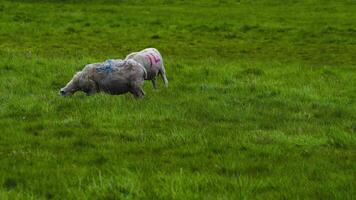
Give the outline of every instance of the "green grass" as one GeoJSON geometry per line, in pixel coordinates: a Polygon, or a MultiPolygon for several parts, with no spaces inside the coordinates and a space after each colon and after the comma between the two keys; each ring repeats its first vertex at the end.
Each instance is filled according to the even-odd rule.
{"type": "Polygon", "coordinates": [[[0,1],[0,199],[301,199],[356,199],[356,193],[356,3],[350,0],[331,1],[321,0],[284,1],[280,0],[201,1],[88,1],[38,1],[0,1]],[[136,101],[130,94],[117,96],[102,94],[89,96],[79,93],[69,98],[61,98],[57,92],[68,82],[72,75],[86,64],[103,61],[109,58],[123,58],[126,54],[151,46],[160,50],[163,55],[170,84],[166,90],[160,81],[159,89],[154,91],[149,81],[144,86],[146,97],[136,101]]]}

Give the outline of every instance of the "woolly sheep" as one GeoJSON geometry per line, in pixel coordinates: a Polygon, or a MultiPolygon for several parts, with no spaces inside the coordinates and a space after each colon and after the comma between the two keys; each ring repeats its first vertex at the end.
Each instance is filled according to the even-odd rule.
{"type": "Polygon", "coordinates": [[[114,95],[122,94],[128,92],[132,93],[135,97],[139,98],[144,96],[144,92],[141,87],[143,84],[145,78],[147,78],[147,73],[145,69],[142,65],[135,61],[131,59],[127,59],[123,61],[121,60],[109,60],[103,63],[98,63],[90,64],[86,65],[82,71],[76,73],[72,79],[72,80],[67,83],[67,85],[60,90],[60,95],[64,96],[68,96],[73,94],[78,91],[83,91],[89,95],[94,94],[100,92],[105,92],[114,95]]]}
{"type": "Polygon", "coordinates": [[[132,59],[141,64],[146,69],[147,73],[147,78],[144,79],[147,80],[151,80],[152,82],[153,88],[156,88],[156,77],[157,75],[161,75],[164,83],[167,88],[168,84],[168,81],[166,75],[165,69],[163,63],[163,59],[161,55],[157,49],[153,48],[147,48],[139,52],[134,52],[126,56],[125,60],[130,59],[132,59]]]}

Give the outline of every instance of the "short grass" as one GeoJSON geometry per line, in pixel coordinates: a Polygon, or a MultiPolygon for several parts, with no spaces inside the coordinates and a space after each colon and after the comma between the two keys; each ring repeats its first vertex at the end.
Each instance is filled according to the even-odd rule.
{"type": "Polygon", "coordinates": [[[356,3],[351,0],[328,1],[324,0],[267,0],[173,1],[169,0],[145,1],[2,1],[0,8],[0,199],[356,199],[356,3]],[[155,92],[148,81],[144,86],[146,97],[137,101],[130,95],[111,96],[106,94],[89,96],[79,93],[69,98],[59,97],[58,91],[72,76],[86,64],[112,58],[123,58],[126,54],[151,46],[159,49],[164,56],[170,85],[166,90],[161,83],[155,92]]]}

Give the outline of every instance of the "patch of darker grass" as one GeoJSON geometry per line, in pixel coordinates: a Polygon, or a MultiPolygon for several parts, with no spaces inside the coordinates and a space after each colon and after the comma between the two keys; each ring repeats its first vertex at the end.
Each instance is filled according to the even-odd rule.
{"type": "Polygon", "coordinates": [[[130,194],[130,190],[129,190],[126,188],[121,186],[120,185],[118,189],[120,189],[118,191],[125,196],[128,196],[130,194]]]}
{"type": "Polygon", "coordinates": [[[92,160],[91,161],[92,164],[99,166],[104,165],[107,161],[108,163],[108,160],[105,156],[101,155],[97,155],[99,156],[94,156],[96,157],[92,160]]]}
{"type": "Polygon", "coordinates": [[[226,153],[231,149],[233,148],[229,146],[225,146],[223,147],[212,147],[211,149],[212,153],[217,154],[221,154],[221,155],[226,153]]]}
{"type": "Polygon", "coordinates": [[[40,105],[35,105],[31,107],[20,106],[16,105],[10,105],[9,108],[10,108],[8,113],[6,116],[16,119],[19,119],[27,121],[33,121],[38,119],[42,117],[43,115],[42,108],[41,110],[40,105]]]}
{"type": "Polygon", "coordinates": [[[223,36],[224,38],[229,39],[234,39],[238,38],[238,35],[236,33],[232,32],[227,32],[229,33],[225,33],[223,36]]]}
{"type": "Polygon", "coordinates": [[[76,29],[73,27],[68,27],[67,29],[66,27],[65,33],[70,34],[78,33],[81,31],[77,29],[76,29]]]}
{"type": "Polygon", "coordinates": [[[272,184],[269,184],[261,187],[257,187],[255,190],[256,193],[265,193],[279,191],[280,189],[279,187],[271,185],[272,184]]]}
{"type": "Polygon", "coordinates": [[[59,130],[54,131],[56,132],[53,134],[59,138],[63,138],[70,137],[76,134],[75,133],[72,129],[63,129],[63,128],[59,130]]]}
{"type": "Polygon", "coordinates": [[[95,146],[95,145],[91,143],[91,142],[84,138],[80,138],[80,139],[75,140],[72,144],[74,148],[78,149],[79,150],[90,148],[94,148],[95,146]]]}
{"type": "Polygon", "coordinates": [[[13,66],[9,64],[4,64],[4,65],[0,67],[0,72],[4,72],[5,73],[6,72],[15,71],[15,70],[14,66],[13,66]]]}
{"type": "Polygon", "coordinates": [[[132,142],[137,140],[137,137],[135,136],[123,133],[119,133],[121,134],[116,135],[119,140],[125,142],[132,142]]]}
{"type": "Polygon", "coordinates": [[[243,145],[238,148],[240,152],[241,151],[247,151],[248,149],[248,147],[247,147],[243,145]]]}
{"type": "Polygon", "coordinates": [[[231,177],[239,177],[241,173],[242,172],[237,169],[233,169],[225,167],[221,167],[218,171],[217,173],[222,176],[231,177]]]}
{"type": "Polygon", "coordinates": [[[279,126],[273,123],[276,123],[272,121],[264,121],[266,122],[261,122],[259,125],[260,128],[264,130],[273,130],[277,128],[279,126]]]}
{"type": "Polygon", "coordinates": [[[158,19],[154,20],[148,23],[151,25],[158,25],[158,26],[162,25],[162,21],[158,19]]]}
{"type": "Polygon", "coordinates": [[[347,117],[349,117],[350,113],[346,110],[342,108],[338,107],[334,105],[325,105],[318,103],[314,103],[312,104],[313,112],[313,116],[318,119],[323,119],[328,121],[332,121],[335,119],[339,119],[347,117]]]}
{"type": "Polygon", "coordinates": [[[300,153],[301,156],[305,158],[307,158],[311,157],[312,154],[310,150],[306,149],[302,149],[300,153]]]}
{"type": "Polygon", "coordinates": [[[26,132],[35,136],[39,135],[39,131],[40,132],[45,128],[43,124],[39,123],[27,123],[24,129],[25,131],[26,132]]]}
{"type": "Polygon", "coordinates": [[[190,24],[185,26],[184,28],[190,30],[194,32],[201,32],[199,33],[206,32],[214,33],[223,32],[228,32],[232,31],[233,25],[231,24],[225,23],[221,23],[223,24],[210,24],[212,25],[204,24],[194,25],[190,24]]]}
{"type": "Polygon", "coordinates": [[[3,183],[3,187],[9,190],[15,188],[17,185],[17,181],[15,179],[11,178],[6,178],[4,182],[3,183]]]}
{"type": "Polygon", "coordinates": [[[248,75],[261,76],[265,74],[265,73],[262,69],[256,68],[248,68],[244,70],[240,73],[248,75]]]}
{"type": "Polygon", "coordinates": [[[255,30],[261,28],[257,25],[253,25],[245,24],[240,27],[240,31],[245,33],[250,31],[255,30]]]}
{"type": "Polygon", "coordinates": [[[175,152],[174,155],[176,155],[176,156],[184,159],[187,158],[191,158],[197,156],[197,153],[187,151],[185,152],[175,152]]]}
{"type": "Polygon", "coordinates": [[[47,200],[48,199],[54,199],[55,195],[54,194],[50,192],[46,192],[45,196],[47,200]]]}
{"type": "Polygon", "coordinates": [[[130,194],[133,195],[130,190],[122,186],[114,186],[114,187],[109,189],[109,191],[108,191],[103,194],[102,195],[104,196],[100,196],[99,199],[112,200],[121,199],[121,198],[129,196],[130,194]]]}
{"type": "Polygon", "coordinates": [[[160,39],[162,37],[157,34],[155,34],[151,36],[151,39],[160,39]]]}
{"type": "Polygon", "coordinates": [[[96,12],[103,13],[115,13],[118,11],[114,8],[100,8],[96,10],[98,11],[96,12]]]}
{"type": "Polygon", "coordinates": [[[72,102],[64,101],[59,102],[56,106],[55,110],[57,111],[55,112],[70,112],[76,108],[76,105],[72,102]]]}
{"type": "Polygon", "coordinates": [[[321,34],[337,34],[350,35],[348,34],[353,35],[356,31],[356,29],[351,28],[343,29],[338,28],[331,26],[327,26],[321,30],[321,34]]]}
{"type": "Polygon", "coordinates": [[[257,144],[264,145],[268,145],[275,144],[276,142],[274,138],[266,136],[259,136],[255,138],[254,142],[257,144]]]}
{"type": "Polygon", "coordinates": [[[281,33],[289,32],[294,29],[292,28],[285,28],[279,27],[281,28],[277,28],[276,31],[276,32],[281,33]]]}
{"type": "Polygon", "coordinates": [[[13,17],[13,21],[18,22],[23,22],[28,23],[32,21],[33,20],[25,15],[26,14],[20,13],[16,13],[13,17]]]}
{"type": "Polygon", "coordinates": [[[312,181],[316,181],[320,182],[325,180],[325,175],[318,170],[314,170],[309,174],[308,179],[312,181]]]}
{"type": "Polygon", "coordinates": [[[323,69],[321,73],[323,77],[328,78],[338,78],[337,74],[334,72],[328,69],[323,69]]]}
{"type": "Polygon", "coordinates": [[[258,176],[264,174],[266,174],[270,172],[270,169],[264,164],[260,164],[253,166],[249,166],[243,170],[242,169],[243,173],[244,173],[254,176],[258,176]]]}
{"type": "Polygon", "coordinates": [[[259,91],[257,95],[255,95],[259,98],[269,98],[278,96],[282,93],[278,90],[275,90],[271,89],[271,90],[266,89],[266,90],[259,91]]]}

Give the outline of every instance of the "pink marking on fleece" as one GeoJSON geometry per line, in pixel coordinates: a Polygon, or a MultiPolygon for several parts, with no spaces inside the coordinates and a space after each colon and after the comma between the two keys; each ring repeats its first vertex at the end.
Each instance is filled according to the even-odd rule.
{"type": "Polygon", "coordinates": [[[146,55],[146,57],[148,57],[150,61],[150,65],[152,68],[152,59],[150,55],[146,55]]]}
{"type": "Polygon", "coordinates": [[[154,64],[159,63],[161,61],[159,57],[157,57],[152,53],[149,54],[153,57],[153,58],[155,62],[154,64]]]}

